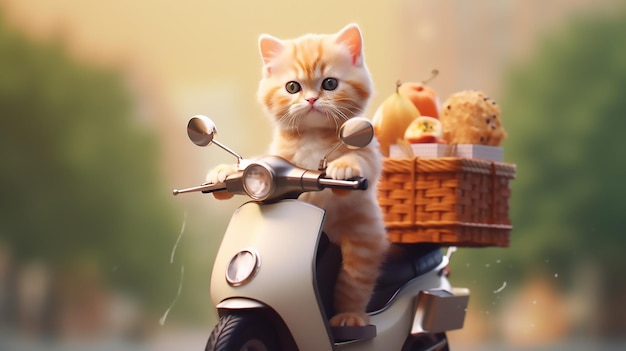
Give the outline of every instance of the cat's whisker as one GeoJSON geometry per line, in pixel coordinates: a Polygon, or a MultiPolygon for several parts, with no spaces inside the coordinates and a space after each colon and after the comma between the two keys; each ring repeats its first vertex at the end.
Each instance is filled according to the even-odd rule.
{"type": "Polygon", "coordinates": [[[289,121],[290,121],[289,125],[290,129],[295,130],[298,135],[301,135],[298,121],[299,121],[299,117],[297,113],[290,111],[289,112],[289,121]]]}
{"type": "Polygon", "coordinates": [[[341,99],[337,99],[336,101],[342,103],[337,105],[339,105],[339,107],[346,108],[346,107],[361,110],[363,104],[362,104],[355,100],[350,98],[345,98],[341,99]]]}
{"type": "Polygon", "coordinates": [[[335,126],[335,131],[338,132],[339,128],[339,124],[335,115],[330,112],[332,111],[327,111],[325,114],[327,118],[333,122],[334,122],[335,126]]]}
{"type": "Polygon", "coordinates": [[[354,99],[349,97],[344,97],[342,98],[335,98],[334,101],[339,102],[340,102],[343,104],[348,104],[356,106],[356,105],[360,105],[357,100],[354,99]]]}
{"type": "Polygon", "coordinates": [[[300,135],[299,127],[298,122],[298,116],[294,113],[293,112],[288,110],[278,119],[278,123],[280,124],[283,129],[292,130],[294,130],[300,135]]]}
{"type": "Polygon", "coordinates": [[[349,118],[346,113],[343,112],[340,107],[333,106],[332,108],[333,112],[334,112],[333,117],[337,119],[337,118],[343,121],[345,121],[349,119],[349,118]]]}
{"type": "Polygon", "coordinates": [[[364,110],[357,106],[341,106],[337,108],[340,110],[341,114],[345,116],[348,115],[354,116],[359,114],[364,110]]]}

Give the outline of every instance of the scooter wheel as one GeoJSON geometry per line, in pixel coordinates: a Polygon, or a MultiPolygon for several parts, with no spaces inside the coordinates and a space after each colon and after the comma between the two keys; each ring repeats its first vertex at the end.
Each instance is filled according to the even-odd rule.
{"type": "Polygon", "coordinates": [[[276,331],[273,328],[271,323],[255,313],[243,313],[239,314],[231,314],[222,316],[210,335],[205,351],[272,351],[279,350],[279,344],[276,331]]]}
{"type": "Polygon", "coordinates": [[[449,351],[449,347],[447,337],[445,333],[438,333],[436,334],[423,334],[414,336],[410,336],[406,341],[401,351],[449,351]]]}

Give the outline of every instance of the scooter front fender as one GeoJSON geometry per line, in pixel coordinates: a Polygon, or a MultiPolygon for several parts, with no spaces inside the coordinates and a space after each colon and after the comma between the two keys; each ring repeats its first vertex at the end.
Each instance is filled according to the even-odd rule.
{"type": "Polygon", "coordinates": [[[324,222],[325,212],[320,208],[298,200],[287,200],[272,204],[247,203],[238,208],[231,219],[224,236],[214,264],[211,281],[211,297],[214,305],[232,309],[237,306],[251,308],[260,304],[268,307],[277,313],[288,327],[300,351],[324,351],[334,349],[316,288],[315,269],[314,264],[319,240],[324,222]],[[251,263],[242,276],[235,270],[232,263],[242,258],[242,267],[251,263]],[[234,278],[243,278],[240,282],[226,277],[231,273],[234,278]]]}
{"type": "Polygon", "coordinates": [[[219,311],[224,310],[237,310],[258,309],[267,308],[268,306],[264,304],[257,301],[243,298],[231,298],[221,302],[216,305],[216,309],[219,311]]]}

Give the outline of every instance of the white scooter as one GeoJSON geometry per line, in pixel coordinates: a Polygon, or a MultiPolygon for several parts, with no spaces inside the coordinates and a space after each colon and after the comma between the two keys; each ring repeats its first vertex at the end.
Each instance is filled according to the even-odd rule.
{"type": "MultiPolygon", "coordinates": [[[[214,139],[216,127],[208,117],[197,115],[188,122],[188,136],[198,146],[215,144],[237,157],[239,170],[222,183],[210,184],[174,191],[174,195],[189,192],[211,193],[221,191],[249,196],[252,200],[239,207],[231,218],[215,260],[211,281],[211,297],[220,319],[211,333],[206,347],[207,351],[231,351],[258,350],[262,351],[399,350],[406,351],[429,350],[449,350],[446,332],[463,326],[470,291],[460,288],[452,288],[447,278],[447,267],[453,247],[444,255],[440,246],[433,244],[393,244],[368,307],[372,325],[364,327],[330,327],[327,319],[333,315],[333,288],[341,263],[339,247],[331,243],[322,231],[325,215],[325,210],[297,199],[300,194],[332,187],[358,191],[367,189],[367,179],[335,180],[326,178],[324,171],[325,159],[320,162],[320,170],[302,169],[277,156],[266,156],[248,161],[214,139]]],[[[339,136],[342,142],[350,148],[365,147],[373,139],[373,128],[368,119],[357,117],[346,121],[340,129],[339,136]]]]}

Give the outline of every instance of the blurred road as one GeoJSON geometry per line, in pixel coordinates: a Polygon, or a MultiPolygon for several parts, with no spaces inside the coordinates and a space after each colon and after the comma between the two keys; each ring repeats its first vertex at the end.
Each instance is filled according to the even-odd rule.
{"type": "MultiPolygon", "coordinates": [[[[57,343],[41,341],[28,341],[6,333],[0,333],[0,351],[7,351],[159,351],[182,350],[204,350],[208,332],[194,331],[181,331],[161,335],[154,339],[145,342],[137,343],[119,340],[107,340],[83,342],[78,341],[66,343],[57,343]]],[[[454,351],[573,351],[621,351],[626,350],[626,340],[616,343],[597,342],[588,340],[575,341],[572,340],[552,345],[532,346],[514,346],[499,344],[489,344],[477,347],[465,348],[461,345],[450,345],[454,351]]]]}
{"type": "Polygon", "coordinates": [[[0,332],[0,351],[160,351],[183,350],[204,350],[209,332],[189,331],[180,331],[159,335],[153,339],[135,342],[126,340],[115,339],[83,340],[79,340],[64,342],[41,340],[30,340],[5,332],[0,332]]]}

